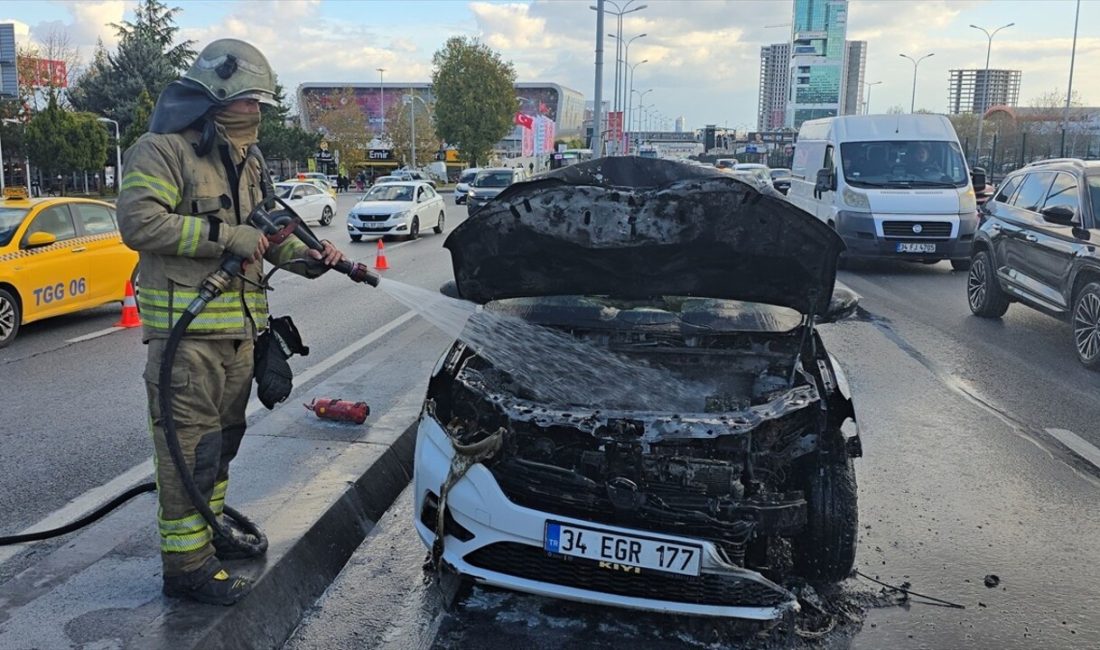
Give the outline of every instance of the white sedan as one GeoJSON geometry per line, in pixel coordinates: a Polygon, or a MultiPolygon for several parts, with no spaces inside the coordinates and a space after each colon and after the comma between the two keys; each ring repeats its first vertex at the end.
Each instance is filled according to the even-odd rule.
{"type": "Polygon", "coordinates": [[[371,188],[349,212],[347,220],[348,233],[352,241],[360,241],[363,237],[378,238],[393,235],[399,235],[411,239],[417,239],[422,227],[432,227],[435,233],[443,233],[445,220],[445,206],[443,198],[428,183],[420,181],[378,183],[371,188]]]}
{"type": "Polygon", "coordinates": [[[335,197],[309,182],[295,182],[276,183],[275,188],[276,195],[285,200],[298,215],[305,221],[317,221],[322,227],[331,224],[334,216],[336,205],[335,197]]]}

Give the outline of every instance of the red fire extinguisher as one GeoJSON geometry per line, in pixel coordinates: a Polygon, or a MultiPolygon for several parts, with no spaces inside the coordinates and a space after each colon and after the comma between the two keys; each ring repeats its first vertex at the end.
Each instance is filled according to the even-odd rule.
{"type": "Polygon", "coordinates": [[[339,399],[323,398],[315,398],[311,403],[303,405],[308,409],[314,412],[319,418],[337,421],[345,421],[363,424],[370,413],[370,408],[366,402],[352,402],[339,399]]]}

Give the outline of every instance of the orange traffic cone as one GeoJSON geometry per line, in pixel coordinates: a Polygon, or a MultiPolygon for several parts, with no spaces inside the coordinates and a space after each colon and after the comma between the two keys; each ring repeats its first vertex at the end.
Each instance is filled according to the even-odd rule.
{"type": "Polygon", "coordinates": [[[133,286],[131,282],[127,281],[122,313],[120,321],[114,325],[117,327],[128,328],[139,327],[142,325],[136,303],[135,295],[133,286]]]}
{"type": "Polygon", "coordinates": [[[383,240],[378,238],[375,266],[373,267],[377,270],[388,270],[389,266],[387,260],[384,250],[383,240]]]}

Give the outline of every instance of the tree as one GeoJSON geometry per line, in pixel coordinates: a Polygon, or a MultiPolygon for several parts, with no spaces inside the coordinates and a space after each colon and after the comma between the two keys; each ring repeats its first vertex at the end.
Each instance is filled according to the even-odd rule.
{"type": "Polygon", "coordinates": [[[498,53],[475,39],[470,40],[464,37],[452,37],[433,56],[433,91],[436,98],[436,132],[448,143],[458,147],[464,158],[473,166],[487,159],[494,145],[512,129],[514,115],[518,108],[514,90],[516,74],[512,63],[503,61],[498,53]]]}
{"type": "Polygon", "coordinates": [[[78,49],[72,45],[68,33],[63,29],[55,27],[51,29],[42,41],[18,47],[16,65],[19,82],[19,98],[37,111],[40,98],[57,95],[60,102],[65,103],[65,97],[59,94],[59,90],[66,86],[80,64],[78,49]],[[38,64],[42,61],[58,61],[64,66],[65,76],[54,77],[38,64]]]}
{"type": "Polygon", "coordinates": [[[371,140],[364,114],[358,105],[354,91],[350,88],[315,97],[310,100],[316,105],[309,113],[317,116],[314,121],[318,129],[329,142],[329,150],[340,152],[343,163],[350,165],[366,159],[365,153],[371,140]]]}
{"type": "MultiPolygon", "coordinates": [[[[300,161],[312,155],[317,149],[321,135],[307,132],[291,122],[289,108],[286,104],[284,90],[280,84],[276,84],[275,96],[276,106],[261,105],[262,118],[259,130],[259,146],[268,162],[279,161],[300,161]]],[[[289,171],[280,169],[280,176],[286,175],[289,171]]]]}
{"type": "Polygon", "coordinates": [[[97,170],[105,163],[107,155],[107,132],[97,123],[95,114],[75,113],[62,109],[56,96],[51,94],[46,108],[38,113],[27,123],[26,146],[30,161],[46,177],[52,179],[59,175],[97,170]]]}
{"type": "Polygon", "coordinates": [[[122,134],[122,140],[121,145],[122,149],[127,149],[143,134],[148,130],[150,119],[155,106],[152,98],[147,90],[142,89],[137,99],[128,128],[122,134]]]}
{"type": "Polygon", "coordinates": [[[170,8],[158,0],[141,0],[135,12],[135,20],[114,25],[121,40],[115,54],[108,53],[101,42],[97,47],[92,63],[73,83],[69,93],[71,103],[76,109],[100,114],[118,121],[121,129],[126,132],[132,123],[138,101],[143,90],[152,98],[158,97],[161,91],[187,68],[195,54],[190,39],[174,45],[178,29],[173,20],[180,8],[170,8]]]}
{"type": "Polygon", "coordinates": [[[434,110],[430,103],[427,107],[416,99],[408,99],[403,102],[392,105],[386,116],[388,136],[392,143],[394,158],[407,162],[411,160],[411,148],[410,144],[412,136],[410,112],[415,112],[416,152],[416,159],[411,166],[418,169],[433,160],[441,145],[440,138],[436,135],[433,117],[434,110]],[[414,106],[410,110],[410,103],[414,106]]]}

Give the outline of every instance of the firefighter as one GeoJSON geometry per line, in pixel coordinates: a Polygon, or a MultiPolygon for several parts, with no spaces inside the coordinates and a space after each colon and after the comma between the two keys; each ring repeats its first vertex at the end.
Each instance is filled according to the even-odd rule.
{"type": "MultiPolygon", "coordinates": [[[[225,570],[220,561],[262,555],[267,545],[230,544],[217,537],[192,505],[167,448],[158,401],[160,363],[171,328],[196,294],[202,280],[217,269],[225,251],[249,259],[241,278],[199,314],[182,338],[170,376],[176,434],[194,481],[212,511],[235,537],[253,538],[222,516],[229,479],[229,464],[236,455],[246,428],[245,414],[253,377],[255,336],[268,326],[268,305],[261,283],[263,260],[280,265],[293,259],[312,258],[290,270],[314,278],[345,257],[327,240],[323,252],[311,251],[293,237],[275,247],[246,220],[267,187],[266,169],[257,147],[261,103],[274,104],[275,77],[264,55],[247,42],[222,38],[205,47],[189,70],[160,94],[147,132],[126,152],[117,208],[120,230],[126,244],[139,252],[140,287],[138,300],[148,354],[144,374],[155,455],[159,505],[157,517],[163,570],[163,591],[166,595],[231,606],[251,590],[251,580],[225,570]]],[[[262,398],[264,382],[257,376],[262,398]]]]}

